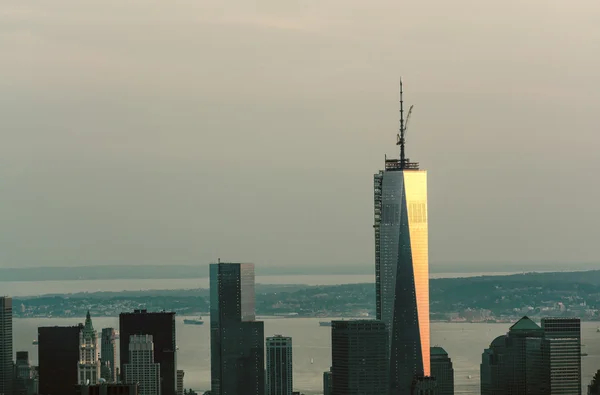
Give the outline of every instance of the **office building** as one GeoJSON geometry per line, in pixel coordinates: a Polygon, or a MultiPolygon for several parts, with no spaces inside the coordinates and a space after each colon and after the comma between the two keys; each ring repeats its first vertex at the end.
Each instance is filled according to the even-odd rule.
{"type": "Polygon", "coordinates": [[[116,355],[116,341],[115,343],[116,333],[114,328],[103,328],[101,334],[101,377],[109,383],[117,382],[115,361],[117,360],[116,355]]]}
{"type": "Polygon", "coordinates": [[[12,322],[12,298],[8,297],[0,297],[0,395],[12,395],[13,387],[13,345],[12,322]]]}
{"type": "MultiPolygon", "coordinates": [[[[147,310],[136,310],[132,313],[123,313],[119,316],[120,346],[120,361],[122,366],[130,362],[129,341],[132,335],[151,335],[153,339],[154,349],[154,361],[160,365],[161,385],[161,395],[175,395],[176,391],[176,347],[175,312],[147,312],[147,310]]],[[[126,373],[122,368],[122,382],[130,382],[126,373]]]]}
{"type": "Polygon", "coordinates": [[[544,363],[546,370],[547,395],[581,395],[581,340],[580,319],[576,318],[543,318],[541,327],[544,333],[542,343],[542,354],[545,358],[544,363]]]}
{"type": "Polygon", "coordinates": [[[543,318],[541,328],[526,316],[510,327],[508,334],[496,337],[482,355],[481,372],[481,395],[488,395],[577,395],[581,394],[581,351],[580,320],[575,318],[543,318]]]}
{"type": "Polygon", "coordinates": [[[30,364],[28,352],[26,351],[16,351],[15,373],[15,377],[18,378],[28,379],[33,377],[33,373],[32,368],[30,364]]]}
{"type": "Polygon", "coordinates": [[[94,385],[83,385],[79,386],[78,391],[78,395],[139,395],[138,388],[137,384],[127,384],[105,383],[101,383],[94,385]]]}
{"type": "Polygon", "coordinates": [[[177,370],[177,378],[176,391],[177,395],[184,395],[184,371],[182,370],[177,370]]]}
{"type": "Polygon", "coordinates": [[[600,395],[600,370],[598,370],[595,374],[591,382],[588,386],[588,388],[587,395],[600,395]]]}
{"type": "Polygon", "coordinates": [[[431,347],[430,355],[431,371],[432,377],[436,379],[437,390],[436,395],[454,395],[454,372],[452,362],[446,351],[441,347],[431,347]]]}
{"type": "Polygon", "coordinates": [[[13,385],[13,395],[33,395],[38,393],[38,382],[34,375],[34,371],[29,360],[29,356],[27,351],[16,351],[15,374],[13,385]]]}
{"type": "Polygon", "coordinates": [[[397,143],[400,147],[400,159],[385,159],[385,169],[374,175],[374,223],[375,245],[376,295],[376,317],[387,325],[389,332],[390,382],[391,394],[409,394],[414,377],[430,376],[429,274],[428,261],[427,172],[419,169],[419,164],[405,157],[405,138],[406,124],[404,120],[402,82],[400,86],[401,117],[400,130],[397,143]]]}
{"type": "Polygon", "coordinates": [[[264,329],[263,322],[255,321],[254,265],[247,263],[224,263],[210,264],[211,370],[211,395],[263,395],[265,391],[264,352],[264,329]]]}
{"type": "Polygon", "coordinates": [[[331,367],[330,370],[323,373],[323,391],[324,395],[332,395],[333,393],[333,383],[332,378],[331,367]]]}
{"type": "Polygon", "coordinates": [[[412,386],[410,394],[413,395],[438,395],[437,382],[434,377],[426,376],[420,376],[413,378],[412,386]]]}
{"type": "Polygon", "coordinates": [[[292,351],[292,338],[279,335],[266,338],[267,360],[266,377],[267,395],[292,395],[293,391],[293,374],[292,351]]]}
{"type": "Polygon", "coordinates": [[[507,334],[497,337],[484,352],[480,369],[481,375],[481,395],[502,394],[524,395],[529,394],[528,387],[528,380],[530,387],[534,382],[536,387],[540,384],[536,383],[537,376],[527,372],[532,372],[532,345],[537,345],[538,351],[543,332],[542,328],[526,316],[511,326],[507,334]]]}
{"type": "Polygon", "coordinates": [[[482,354],[481,373],[481,395],[496,394],[508,394],[521,395],[530,394],[532,390],[527,389],[532,386],[539,389],[540,385],[539,381],[540,375],[532,373],[534,368],[535,353],[541,352],[540,345],[543,331],[541,327],[527,317],[524,317],[511,326],[507,334],[497,337],[482,354]]]}
{"type": "Polygon", "coordinates": [[[331,339],[332,351],[332,365],[331,369],[332,381],[332,395],[387,395],[389,390],[387,353],[389,348],[389,337],[385,323],[374,320],[355,320],[351,321],[332,321],[331,339]]]}
{"type": "Polygon", "coordinates": [[[83,323],[77,326],[67,327],[42,327],[38,328],[38,353],[39,391],[40,395],[72,395],[76,394],[78,382],[78,366],[80,358],[80,333],[83,329],[83,323]]]}
{"type": "Polygon", "coordinates": [[[84,326],[79,335],[80,353],[78,367],[78,384],[83,385],[93,385],[97,384],[100,377],[100,364],[98,356],[98,340],[97,333],[94,329],[89,311],[88,310],[84,326]]]}
{"type": "Polygon", "coordinates": [[[129,339],[129,362],[123,365],[123,371],[126,378],[126,384],[138,384],[138,395],[161,395],[160,374],[160,364],[155,362],[154,345],[152,335],[131,335],[129,339]]]}

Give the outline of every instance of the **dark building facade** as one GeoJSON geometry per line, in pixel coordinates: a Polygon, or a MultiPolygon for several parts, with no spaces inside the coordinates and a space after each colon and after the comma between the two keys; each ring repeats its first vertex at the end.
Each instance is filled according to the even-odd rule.
{"type": "Polygon", "coordinates": [[[78,377],[78,370],[80,339],[80,333],[83,329],[83,324],[77,326],[67,327],[42,327],[38,328],[38,347],[39,395],[73,395],[77,393],[78,377]]]}
{"type": "Polygon", "coordinates": [[[34,372],[29,360],[29,355],[27,351],[16,351],[15,376],[13,384],[13,395],[29,395],[38,393],[37,386],[37,381],[34,377],[34,372]]]}
{"type": "Polygon", "coordinates": [[[331,373],[332,377],[332,395],[388,395],[389,388],[388,359],[387,361],[389,338],[385,323],[374,320],[354,320],[352,321],[332,321],[331,337],[332,357],[331,373]]]}
{"type": "MultiPolygon", "coordinates": [[[[160,365],[161,389],[161,395],[176,395],[176,347],[175,312],[148,312],[145,310],[136,310],[132,313],[121,313],[119,317],[120,343],[120,366],[130,363],[129,340],[132,335],[152,335],[154,346],[154,361],[160,365]]],[[[122,369],[122,382],[127,382],[127,378],[124,369],[122,369]]]]}
{"type": "Polygon", "coordinates": [[[254,265],[247,263],[220,263],[210,265],[211,378],[211,395],[265,395],[264,341],[264,327],[263,322],[255,321],[254,265]]]}
{"type": "Polygon", "coordinates": [[[526,395],[532,392],[527,388],[533,385],[537,388],[540,384],[535,380],[540,376],[532,373],[533,352],[532,345],[537,345],[538,351],[543,332],[542,328],[526,316],[511,326],[507,334],[497,337],[485,351],[482,355],[481,374],[481,395],[526,395]]]}
{"type": "Polygon", "coordinates": [[[109,383],[113,383],[116,382],[116,344],[115,338],[116,338],[115,328],[103,328],[101,334],[101,377],[109,383]]]}
{"type": "Polygon", "coordinates": [[[330,370],[323,373],[323,391],[324,395],[332,395],[333,393],[333,383],[332,378],[331,367],[330,370]]]}
{"type": "Polygon", "coordinates": [[[419,164],[405,157],[402,88],[402,81],[400,87],[401,118],[400,133],[397,143],[400,147],[400,159],[385,159],[385,168],[374,175],[374,221],[376,292],[376,307],[377,319],[385,323],[389,331],[390,394],[395,395],[404,395],[410,392],[414,378],[430,376],[430,360],[429,280],[428,245],[427,185],[427,171],[419,169],[419,164]]]}
{"type": "Polygon", "coordinates": [[[293,391],[293,370],[292,347],[292,338],[278,335],[266,339],[267,358],[266,381],[267,390],[265,395],[292,395],[293,391]]]}
{"type": "Polygon", "coordinates": [[[431,347],[430,355],[432,376],[435,378],[437,386],[436,395],[454,395],[454,372],[452,362],[446,351],[441,347],[431,347]]]}
{"type": "Polygon", "coordinates": [[[575,318],[543,318],[541,327],[527,317],[523,317],[511,327],[507,335],[497,337],[483,353],[481,368],[481,395],[581,395],[581,351],[580,320],[575,318]]]}
{"type": "Polygon", "coordinates": [[[8,297],[0,297],[0,394],[12,395],[13,387],[13,378],[14,374],[13,369],[13,345],[12,322],[12,298],[8,297]]]}
{"type": "Polygon", "coordinates": [[[418,376],[413,379],[411,390],[411,395],[438,395],[438,389],[437,382],[434,377],[426,376],[418,376]]]}
{"type": "Polygon", "coordinates": [[[124,384],[106,383],[101,384],[93,385],[85,385],[79,386],[78,390],[77,395],[138,395],[138,386],[134,384],[124,384]]]}

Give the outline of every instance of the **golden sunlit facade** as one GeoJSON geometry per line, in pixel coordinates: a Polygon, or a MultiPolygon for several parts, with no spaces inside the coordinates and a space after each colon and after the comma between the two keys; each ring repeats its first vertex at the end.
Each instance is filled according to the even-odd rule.
{"type": "Polygon", "coordinates": [[[374,178],[376,288],[377,318],[387,324],[390,337],[390,382],[391,394],[408,394],[413,380],[417,377],[430,375],[430,351],[429,290],[427,196],[427,171],[419,170],[417,165],[408,168],[399,166],[398,160],[386,160],[386,170],[379,172],[374,178]]]}

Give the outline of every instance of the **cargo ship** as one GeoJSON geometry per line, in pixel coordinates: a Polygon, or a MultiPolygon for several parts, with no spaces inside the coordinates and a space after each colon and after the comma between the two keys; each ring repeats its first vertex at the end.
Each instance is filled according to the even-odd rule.
{"type": "Polygon", "coordinates": [[[184,319],[184,324],[193,325],[203,325],[204,323],[204,322],[201,316],[197,319],[184,319]]]}

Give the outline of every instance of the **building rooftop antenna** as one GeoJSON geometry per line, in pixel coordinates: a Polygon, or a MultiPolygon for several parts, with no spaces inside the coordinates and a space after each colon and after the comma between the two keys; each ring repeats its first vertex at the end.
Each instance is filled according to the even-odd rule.
{"type": "Polygon", "coordinates": [[[413,106],[410,106],[407,116],[405,121],[404,112],[403,89],[403,82],[401,77],[400,79],[399,89],[400,91],[400,127],[399,132],[397,136],[397,143],[400,147],[400,168],[403,169],[407,167],[409,161],[406,157],[405,152],[405,142],[406,132],[411,113],[412,113],[413,106]]]}

